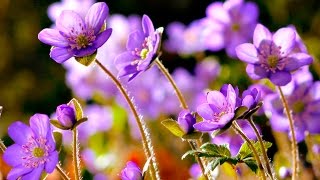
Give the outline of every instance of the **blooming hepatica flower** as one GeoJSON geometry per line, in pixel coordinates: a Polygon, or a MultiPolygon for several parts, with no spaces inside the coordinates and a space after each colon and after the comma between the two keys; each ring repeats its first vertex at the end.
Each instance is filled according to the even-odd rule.
{"type": "Polygon", "coordinates": [[[43,114],[36,114],[30,118],[30,127],[21,122],[16,122],[9,126],[8,131],[9,136],[14,140],[15,144],[8,147],[4,154],[4,158],[5,162],[14,168],[9,172],[7,179],[14,180],[20,177],[23,179],[39,179],[43,171],[48,173],[52,173],[55,167],[58,162],[58,153],[55,149],[55,143],[53,137],[52,129],[50,125],[48,116],[43,114]]]}
{"type": "Polygon", "coordinates": [[[142,173],[139,167],[133,162],[129,161],[130,162],[127,162],[126,166],[121,172],[121,179],[124,180],[142,180],[142,173]]]}
{"type": "Polygon", "coordinates": [[[67,128],[72,128],[76,122],[76,116],[75,111],[73,107],[66,104],[62,104],[57,107],[56,112],[57,118],[61,125],[67,128]]]}
{"type": "Polygon", "coordinates": [[[154,59],[156,58],[161,36],[161,30],[155,30],[152,22],[150,18],[145,14],[142,19],[142,30],[138,30],[130,34],[127,43],[127,51],[121,54],[116,57],[115,62],[116,66],[119,71],[118,76],[121,77],[126,76],[130,76],[129,81],[131,80],[141,72],[147,70],[154,59]]]}
{"type": "Polygon", "coordinates": [[[248,74],[252,79],[256,79],[269,78],[274,84],[279,86],[283,86],[289,83],[291,79],[291,72],[298,69],[303,66],[312,63],[312,57],[306,53],[302,52],[295,53],[293,50],[296,44],[296,35],[295,31],[291,28],[282,28],[280,29],[272,35],[270,31],[267,28],[260,24],[258,24],[255,29],[253,37],[253,44],[249,43],[242,44],[236,47],[236,51],[238,58],[243,61],[248,63],[246,70],[248,74]]]}
{"type": "Polygon", "coordinates": [[[194,128],[200,131],[212,131],[218,129],[224,128],[233,118],[235,114],[235,110],[237,106],[238,102],[237,104],[238,98],[237,89],[235,90],[230,84],[226,86],[225,86],[219,91],[212,91],[208,92],[207,97],[207,102],[199,106],[197,109],[198,114],[204,119],[203,121],[195,124],[194,128]]]}
{"type": "Polygon", "coordinates": [[[108,6],[102,2],[93,4],[84,18],[84,20],[80,15],[74,11],[68,10],[63,11],[60,15],[56,22],[56,29],[51,29],[47,28],[41,31],[38,36],[39,40],[46,44],[53,46],[50,53],[50,57],[60,64],[64,62],[73,56],[77,58],[86,57],[94,54],[97,50],[100,47],[108,40],[111,34],[112,30],[111,28],[101,31],[104,22],[108,15],[108,6]]]}

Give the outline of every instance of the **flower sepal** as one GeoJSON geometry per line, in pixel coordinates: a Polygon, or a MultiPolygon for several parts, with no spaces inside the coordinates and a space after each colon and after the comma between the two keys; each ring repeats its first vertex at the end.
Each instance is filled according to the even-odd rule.
{"type": "MultiPolygon", "coordinates": [[[[245,111],[242,115],[237,118],[239,119],[248,119],[256,112],[262,107],[263,103],[261,100],[257,105],[249,109],[247,107],[247,111],[245,111]]],[[[246,106],[241,106],[244,107],[246,106]]]]}
{"type": "Polygon", "coordinates": [[[85,66],[89,66],[94,60],[95,62],[96,54],[97,56],[97,51],[96,51],[92,54],[87,56],[79,57],[75,57],[76,61],[85,66]]]}
{"type": "Polygon", "coordinates": [[[197,131],[186,134],[181,137],[183,140],[196,140],[201,138],[203,134],[204,133],[199,132],[195,132],[197,131]]]}
{"type": "Polygon", "coordinates": [[[56,143],[56,149],[59,153],[61,151],[62,143],[62,133],[58,132],[53,132],[53,136],[56,143]]]}
{"type": "Polygon", "coordinates": [[[186,134],[184,131],[175,120],[171,119],[166,119],[168,120],[164,120],[160,123],[164,126],[174,135],[181,138],[186,134]]]}

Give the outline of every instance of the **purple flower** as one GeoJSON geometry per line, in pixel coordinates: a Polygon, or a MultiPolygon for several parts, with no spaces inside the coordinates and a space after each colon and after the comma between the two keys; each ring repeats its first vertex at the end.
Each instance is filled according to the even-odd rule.
{"type": "Polygon", "coordinates": [[[218,129],[224,128],[233,118],[235,114],[235,110],[237,106],[238,96],[238,90],[236,87],[236,91],[229,83],[229,85],[223,86],[220,91],[212,91],[208,92],[207,97],[207,102],[199,106],[197,109],[198,114],[204,119],[203,121],[195,124],[194,128],[200,131],[212,131],[218,129]]]}
{"type": "Polygon", "coordinates": [[[193,132],[194,130],[193,126],[196,122],[195,116],[191,114],[189,110],[182,110],[179,114],[177,122],[178,122],[179,126],[183,129],[186,134],[193,132]]]}
{"type": "Polygon", "coordinates": [[[58,63],[62,63],[72,57],[83,57],[91,55],[95,53],[99,47],[100,47],[107,41],[111,34],[112,30],[111,28],[101,31],[104,23],[108,15],[108,7],[105,3],[102,2],[93,4],[84,18],[82,18],[79,14],[74,11],[68,10],[63,11],[60,15],[56,22],[56,29],[51,29],[47,28],[41,31],[38,35],[39,40],[46,44],[53,46],[50,53],[50,57],[58,63]]]}
{"type": "Polygon", "coordinates": [[[62,104],[57,107],[56,112],[57,118],[61,125],[68,128],[72,128],[74,124],[75,124],[77,120],[76,119],[74,107],[70,106],[66,104],[62,104]]]}
{"type": "MultiPolygon", "coordinates": [[[[312,82],[312,77],[310,72],[305,70],[298,70],[293,76],[293,80],[287,85],[282,88],[285,96],[288,102],[289,107],[292,112],[293,119],[296,130],[296,137],[299,142],[303,140],[305,135],[305,131],[307,131],[311,134],[320,134],[320,126],[319,122],[320,108],[320,96],[319,91],[320,85],[320,81],[312,82]]],[[[265,99],[264,107],[266,111],[266,115],[270,117],[270,121],[271,127],[275,130],[289,133],[289,126],[286,114],[284,112],[282,103],[278,94],[274,93],[275,94],[268,95],[265,99]]]]}
{"type": "Polygon", "coordinates": [[[156,58],[161,36],[159,31],[154,29],[153,23],[150,18],[145,14],[142,19],[142,30],[137,30],[131,33],[127,42],[127,51],[121,54],[116,57],[115,62],[116,66],[119,71],[118,76],[121,77],[125,76],[129,76],[129,82],[136,76],[140,73],[147,70],[154,59],[156,58]]]}
{"type": "Polygon", "coordinates": [[[13,167],[13,168],[9,173],[7,178],[10,180],[14,180],[20,177],[23,179],[39,179],[43,171],[47,173],[52,173],[55,167],[58,162],[58,153],[55,149],[55,143],[53,139],[53,135],[52,128],[49,122],[49,116],[42,114],[34,114],[30,119],[30,127],[19,121],[15,122],[9,126],[8,133],[15,143],[7,148],[4,154],[4,159],[7,164],[13,167]]]}
{"type": "Polygon", "coordinates": [[[255,107],[259,103],[261,99],[261,95],[259,91],[255,88],[251,89],[249,89],[244,91],[242,94],[242,105],[248,107],[246,108],[251,109],[255,107]]]}
{"type": "Polygon", "coordinates": [[[248,42],[252,35],[254,28],[257,23],[258,13],[258,8],[255,3],[251,2],[246,3],[241,0],[228,0],[223,3],[221,2],[215,2],[211,4],[207,7],[206,13],[207,15],[206,19],[208,24],[206,32],[207,36],[206,40],[206,45],[209,50],[216,51],[225,48],[227,53],[231,58],[236,56],[235,50],[236,46],[242,43],[248,42]]]}
{"type": "Polygon", "coordinates": [[[126,166],[121,172],[121,180],[142,180],[142,173],[139,167],[134,162],[130,161],[128,162],[127,162],[126,166]]]}
{"type": "Polygon", "coordinates": [[[272,35],[270,31],[267,28],[260,24],[258,24],[255,29],[253,39],[253,44],[249,43],[242,44],[236,47],[236,51],[238,58],[244,62],[248,63],[246,70],[248,74],[252,79],[256,79],[269,78],[274,84],[279,86],[283,86],[287,84],[291,81],[291,72],[298,69],[303,66],[312,63],[312,57],[304,52],[297,52],[292,51],[296,44],[296,35],[295,31],[291,28],[282,28],[280,29],[272,35]]]}

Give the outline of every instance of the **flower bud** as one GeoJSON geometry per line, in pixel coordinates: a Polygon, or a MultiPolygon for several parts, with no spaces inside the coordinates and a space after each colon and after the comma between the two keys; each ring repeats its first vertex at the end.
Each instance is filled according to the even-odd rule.
{"type": "Polygon", "coordinates": [[[196,119],[195,118],[190,112],[191,111],[186,110],[182,110],[179,114],[178,121],[179,126],[183,129],[186,134],[190,133],[194,131],[193,125],[196,123],[196,119]]]}
{"type": "Polygon", "coordinates": [[[73,107],[66,104],[61,104],[63,105],[59,105],[56,110],[57,118],[61,125],[68,128],[74,127],[73,126],[76,122],[75,111],[73,107]]]}
{"type": "Polygon", "coordinates": [[[126,166],[121,172],[121,180],[142,180],[142,173],[140,169],[134,162],[130,161],[128,162],[127,162],[126,166]]]}

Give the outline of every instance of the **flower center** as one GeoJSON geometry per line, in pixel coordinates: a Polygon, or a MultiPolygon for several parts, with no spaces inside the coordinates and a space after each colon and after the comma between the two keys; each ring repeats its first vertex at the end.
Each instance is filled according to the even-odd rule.
{"type": "Polygon", "coordinates": [[[84,36],[86,35],[80,34],[76,39],[76,44],[79,46],[77,47],[84,48],[89,44],[89,40],[88,37],[84,36]]]}
{"type": "Polygon", "coordinates": [[[233,23],[231,27],[232,31],[235,31],[236,32],[240,30],[240,25],[236,23],[234,23],[234,25],[233,23]]]}
{"type": "Polygon", "coordinates": [[[33,156],[39,158],[39,157],[43,157],[45,152],[44,151],[42,148],[37,147],[35,148],[34,149],[32,153],[33,156]]]}
{"type": "Polygon", "coordinates": [[[141,50],[140,55],[141,59],[143,59],[143,60],[147,57],[148,51],[149,53],[148,49],[145,48],[141,50]]]}
{"type": "Polygon", "coordinates": [[[304,110],[305,105],[302,101],[298,101],[294,103],[293,102],[292,108],[293,112],[297,114],[303,112],[304,110]]]}
{"type": "Polygon", "coordinates": [[[283,70],[285,66],[287,63],[287,59],[288,58],[280,56],[282,55],[281,51],[281,47],[277,47],[273,42],[267,41],[262,41],[259,47],[259,52],[258,57],[261,64],[261,67],[265,68],[267,72],[270,71],[274,73],[278,70],[283,70]]]}
{"type": "Polygon", "coordinates": [[[135,60],[131,63],[133,65],[140,64],[146,59],[147,59],[149,53],[153,50],[152,41],[150,36],[146,37],[142,44],[142,45],[141,49],[137,48],[136,48],[132,51],[132,55],[138,56],[140,58],[135,60]]]}
{"type": "Polygon", "coordinates": [[[71,49],[75,49],[79,50],[88,47],[86,46],[91,46],[93,41],[97,38],[96,37],[94,33],[94,30],[90,28],[88,29],[84,28],[86,27],[81,26],[81,32],[78,31],[73,28],[71,30],[69,35],[65,35],[65,36],[69,42],[71,49]]]}

